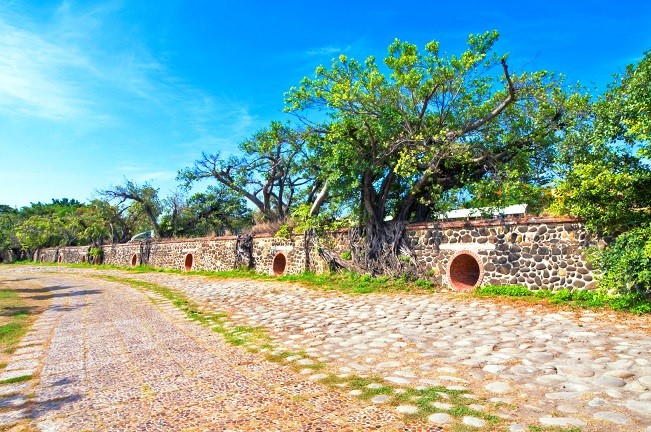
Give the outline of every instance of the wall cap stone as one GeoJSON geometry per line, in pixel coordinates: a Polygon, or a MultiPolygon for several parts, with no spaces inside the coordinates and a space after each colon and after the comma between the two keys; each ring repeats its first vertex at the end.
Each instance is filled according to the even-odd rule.
{"type": "Polygon", "coordinates": [[[581,223],[580,219],[572,217],[510,217],[501,219],[485,219],[467,220],[453,221],[416,223],[407,225],[406,229],[431,229],[436,228],[440,229],[451,228],[476,227],[506,226],[519,225],[527,225],[555,223],[557,224],[564,223],[581,223]]]}

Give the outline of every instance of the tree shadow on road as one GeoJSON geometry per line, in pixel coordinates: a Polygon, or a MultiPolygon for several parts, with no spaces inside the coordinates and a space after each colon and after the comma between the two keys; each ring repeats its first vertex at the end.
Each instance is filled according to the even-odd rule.
{"type": "MultiPolygon", "coordinates": [[[[96,289],[83,289],[78,291],[66,292],[59,292],[48,294],[35,295],[25,297],[34,300],[46,300],[55,298],[70,297],[99,294],[103,291],[96,289]]],[[[73,288],[68,286],[55,286],[53,287],[48,287],[48,291],[57,291],[68,288],[73,288]]]]}
{"type": "Polygon", "coordinates": [[[24,289],[21,288],[17,289],[13,289],[11,290],[20,293],[46,293],[48,292],[61,290],[71,288],[70,286],[61,285],[57,285],[57,286],[38,288],[34,288],[24,289]]]}
{"type": "Polygon", "coordinates": [[[11,306],[8,306],[0,308],[0,316],[9,317],[13,317],[21,315],[30,315],[39,313],[42,307],[36,306],[17,306],[13,307],[11,306]]]}

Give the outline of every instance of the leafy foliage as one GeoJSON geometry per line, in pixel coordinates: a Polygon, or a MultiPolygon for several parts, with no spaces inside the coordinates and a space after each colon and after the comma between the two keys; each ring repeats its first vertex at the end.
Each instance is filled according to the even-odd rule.
{"type": "Polygon", "coordinates": [[[604,250],[596,252],[596,264],[604,272],[600,282],[601,287],[629,296],[639,292],[648,293],[651,289],[651,194],[651,166],[648,158],[651,154],[651,94],[648,83],[651,76],[651,52],[646,52],[643,59],[637,64],[628,66],[625,74],[616,76],[608,90],[594,105],[592,128],[583,132],[584,141],[589,144],[580,146],[570,154],[564,178],[555,191],[557,199],[552,208],[555,212],[576,215],[585,220],[588,228],[595,232],[617,237],[604,250]]]}
{"type": "Polygon", "coordinates": [[[651,224],[640,227],[634,228],[620,235],[604,250],[596,253],[596,264],[605,271],[600,281],[600,285],[604,288],[621,292],[641,291],[651,294],[651,224]]]}
{"type": "Polygon", "coordinates": [[[623,75],[615,75],[615,80],[609,87],[608,91],[601,97],[595,107],[597,119],[595,126],[595,135],[602,140],[620,140],[630,144],[641,144],[642,156],[651,156],[651,92],[649,92],[649,82],[651,82],[651,51],[646,51],[640,63],[628,65],[623,75]]]}
{"type": "Polygon", "coordinates": [[[244,200],[222,185],[210,185],[205,192],[197,193],[186,199],[177,195],[169,200],[172,204],[167,206],[172,209],[161,218],[161,229],[166,236],[179,237],[200,237],[231,232],[237,232],[252,224],[252,217],[251,210],[247,208],[244,200]]]}
{"type": "Polygon", "coordinates": [[[629,155],[619,155],[610,150],[604,150],[603,154],[582,162],[577,162],[567,174],[564,180],[555,190],[556,200],[551,208],[558,213],[575,215],[586,221],[587,228],[600,234],[616,234],[641,225],[651,222],[651,198],[648,192],[651,188],[651,171],[644,161],[629,155]]]}
{"type": "Polygon", "coordinates": [[[158,220],[163,210],[162,203],[158,195],[159,190],[146,183],[139,185],[132,181],[125,178],[124,184],[111,187],[97,192],[98,194],[109,201],[117,201],[118,208],[128,202],[132,203],[128,207],[129,212],[141,213],[145,215],[157,237],[161,237],[162,233],[158,220]]]}
{"type": "Polygon", "coordinates": [[[651,52],[647,52],[638,64],[628,66],[624,75],[616,75],[607,92],[598,99],[593,107],[591,127],[582,131],[583,145],[577,146],[564,156],[566,160],[563,180],[556,189],[557,201],[552,208],[557,212],[576,215],[586,220],[588,227],[594,231],[607,234],[615,234],[651,223],[651,198],[648,193],[651,183],[651,167],[647,158],[650,154],[651,120],[651,94],[648,90],[648,80],[651,76],[651,52]]]}
{"type": "Polygon", "coordinates": [[[421,52],[412,44],[396,40],[389,48],[389,53],[384,62],[389,71],[387,76],[372,56],[362,63],[342,55],[328,68],[318,67],[314,78],[305,78],[299,87],[291,88],[286,97],[286,110],[298,113],[315,110],[325,111],[329,116],[327,121],[313,124],[313,130],[321,133],[320,147],[314,149],[328,183],[335,193],[361,203],[361,222],[381,223],[388,215],[397,220],[421,220],[445,206],[445,202],[463,187],[483,181],[538,185],[548,181],[546,174],[554,153],[554,145],[563,138],[565,132],[583,120],[587,99],[582,95],[565,93],[555,75],[545,72],[514,74],[509,73],[505,57],[492,51],[498,37],[497,31],[468,37],[468,50],[457,56],[442,56],[437,41],[429,42],[421,52]]]}

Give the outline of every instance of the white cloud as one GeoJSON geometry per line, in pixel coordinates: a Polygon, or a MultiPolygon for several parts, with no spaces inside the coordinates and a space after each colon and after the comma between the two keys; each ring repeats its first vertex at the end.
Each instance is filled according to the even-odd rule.
{"type": "Polygon", "coordinates": [[[331,46],[318,48],[307,51],[306,54],[312,56],[330,55],[335,54],[339,54],[347,52],[351,50],[351,46],[349,45],[343,48],[331,46]]]}
{"type": "Polygon", "coordinates": [[[7,112],[17,111],[23,114],[51,119],[62,119],[79,117],[88,107],[89,103],[75,88],[74,83],[66,78],[65,70],[71,68],[82,70],[86,69],[83,60],[65,48],[52,44],[38,35],[22,30],[0,20],[0,45],[2,54],[0,58],[0,109],[7,112]]]}
{"type": "Polygon", "coordinates": [[[132,121],[134,115],[157,116],[159,120],[184,134],[207,135],[218,132],[227,136],[246,133],[254,121],[247,106],[237,101],[219,100],[205,91],[186,84],[181,77],[176,76],[148,49],[136,30],[125,28],[118,17],[123,2],[109,1],[81,9],[64,1],[44,23],[34,21],[23,15],[13,13],[0,6],[0,105],[0,115],[7,117],[19,115],[79,125],[102,125],[121,126],[132,121]],[[219,131],[215,131],[216,124],[222,126],[219,131]]]}

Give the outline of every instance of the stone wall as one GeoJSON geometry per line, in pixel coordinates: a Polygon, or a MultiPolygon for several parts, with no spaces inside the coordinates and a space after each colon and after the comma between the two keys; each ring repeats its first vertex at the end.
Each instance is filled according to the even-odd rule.
{"type": "MultiPolygon", "coordinates": [[[[134,242],[122,244],[110,244],[102,246],[103,252],[102,263],[111,265],[128,266],[147,264],[155,267],[185,270],[204,270],[217,271],[232,270],[235,266],[235,258],[236,236],[227,237],[169,240],[149,242],[134,242]]],[[[253,263],[256,271],[262,273],[284,273],[297,274],[306,270],[306,255],[303,248],[303,236],[295,236],[290,239],[261,236],[253,239],[253,263]],[[277,268],[274,272],[274,262],[277,268]],[[282,268],[278,267],[284,262],[282,268]]],[[[67,247],[42,249],[35,254],[34,261],[47,262],[81,263],[88,261],[88,247],[67,247]]],[[[323,273],[328,266],[314,253],[310,254],[311,270],[323,273]]]]}
{"type": "Polygon", "coordinates": [[[67,246],[69,247],[49,248],[41,249],[37,250],[33,257],[34,261],[41,262],[56,263],[54,262],[73,263],[80,263],[88,261],[88,246],[67,246]]]}
{"type": "MultiPolygon", "coordinates": [[[[519,284],[534,289],[542,288],[559,289],[564,288],[591,289],[596,286],[595,274],[583,255],[585,248],[596,244],[577,220],[568,218],[514,218],[506,219],[442,222],[410,225],[407,229],[407,237],[414,250],[419,271],[425,277],[433,278],[438,284],[465,290],[481,285],[519,284]]],[[[235,255],[236,237],[188,239],[109,245],[103,246],[103,263],[123,266],[147,264],[157,267],[191,270],[229,270],[235,268],[235,255]]],[[[266,236],[253,238],[253,261],[256,272],[272,274],[299,273],[306,270],[306,256],[302,235],[286,239],[266,236]]],[[[52,248],[40,251],[35,259],[50,262],[83,262],[87,260],[88,247],[52,248]]],[[[340,231],[321,239],[322,243],[339,254],[349,250],[346,231],[340,231]]],[[[309,258],[311,271],[325,272],[328,265],[311,250],[309,258]]]]}
{"type": "Polygon", "coordinates": [[[583,229],[583,225],[574,219],[544,218],[515,218],[513,219],[443,222],[408,226],[408,237],[415,251],[418,263],[423,273],[433,275],[439,284],[457,287],[461,291],[479,284],[492,285],[519,284],[533,289],[542,288],[558,289],[563,288],[582,288],[591,289],[596,286],[593,269],[584,257],[584,248],[597,244],[583,229]]]}

